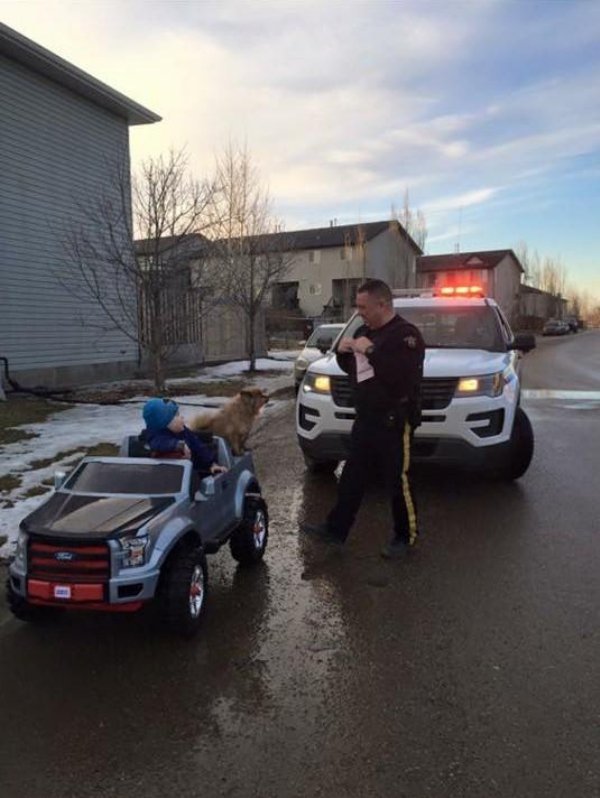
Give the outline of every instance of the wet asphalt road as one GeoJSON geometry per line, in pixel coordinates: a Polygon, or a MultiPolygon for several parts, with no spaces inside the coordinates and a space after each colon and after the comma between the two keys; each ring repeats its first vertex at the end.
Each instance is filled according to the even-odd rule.
{"type": "Polygon", "coordinates": [[[437,797],[538,796],[581,798],[600,795],[600,647],[599,643],[600,565],[598,466],[600,443],[600,332],[592,331],[566,339],[546,339],[525,361],[527,387],[598,391],[575,398],[553,394],[523,400],[536,433],[536,451],[530,471],[516,484],[502,484],[431,471],[416,475],[423,538],[419,552],[410,563],[386,563],[376,553],[387,536],[387,509],[380,495],[369,495],[347,549],[339,556],[297,536],[300,519],[321,519],[335,497],[335,479],[307,477],[294,438],[291,402],[256,436],[255,457],[271,513],[271,540],[265,564],[253,571],[236,570],[227,549],[209,559],[212,593],[203,636],[189,644],[158,634],[148,618],[72,616],[48,628],[27,628],[0,611],[0,796],[4,798],[204,796],[433,796],[437,797]]]}

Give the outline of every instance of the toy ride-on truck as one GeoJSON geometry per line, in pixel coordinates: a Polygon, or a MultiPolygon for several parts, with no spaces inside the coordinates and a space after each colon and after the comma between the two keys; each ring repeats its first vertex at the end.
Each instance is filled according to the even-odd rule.
{"type": "Polygon", "coordinates": [[[85,457],[69,475],[56,474],[54,494],[21,522],[15,556],[9,567],[7,594],[9,607],[17,618],[26,621],[42,621],[65,609],[132,612],[153,601],[168,628],[184,636],[192,636],[198,630],[206,604],[208,581],[206,555],[217,551],[228,540],[232,556],[242,564],[252,564],[262,560],[268,541],[268,515],[250,452],[234,457],[225,439],[213,437],[218,463],[228,468],[226,472],[204,477],[193,470],[190,460],[154,458],[137,437],[125,438],[119,457],[85,457]]]}

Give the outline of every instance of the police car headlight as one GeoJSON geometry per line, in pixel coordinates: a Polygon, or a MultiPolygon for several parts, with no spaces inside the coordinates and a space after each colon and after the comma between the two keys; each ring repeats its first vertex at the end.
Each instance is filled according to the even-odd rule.
{"type": "Polygon", "coordinates": [[[466,377],[459,379],[455,394],[458,397],[464,397],[483,396],[496,397],[501,395],[504,387],[505,381],[503,372],[498,372],[493,374],[478,376],[466,377]]]}
{"type": "Polygon", "coordinates": [[[27,566],[27,546],[28,536],[24,531],[20,531],[17,539],[14,560],[14,564],[21,570],[25,571],[27,566]]]}
{"type": "Polygon", "coordinates": [[[302,386],[303,392],[312,392],[324,394],[328,394],[331,393],[331,383],[328,375],[308,373],[305,378],[302,386]]]}
{"type": "Polygon", "coordinates": [[[147,550],[149,538],[145,536],[138,537],[134,536],[120,538],[122,567],[138,567],[145,564],[147,550]]]}

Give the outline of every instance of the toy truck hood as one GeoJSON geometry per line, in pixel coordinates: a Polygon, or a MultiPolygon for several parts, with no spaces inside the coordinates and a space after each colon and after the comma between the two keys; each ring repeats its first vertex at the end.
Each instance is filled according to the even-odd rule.
{"type": "Polygon", "coordinates": [[[170,496],[149,497],[131,496],[108,496],[73,494],[58,490],[49,500],[24,519],[21,527],[29,534],[38,534],[63,536],[104,538],[126,532],[134,533],[139,527],[174,503],[175,498],[170,496]]]}

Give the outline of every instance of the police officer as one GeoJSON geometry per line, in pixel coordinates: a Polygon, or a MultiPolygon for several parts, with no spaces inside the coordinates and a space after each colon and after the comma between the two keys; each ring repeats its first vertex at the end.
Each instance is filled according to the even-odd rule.
{"type": "Polygon", "coordinates": [[[350,451],[339,482],[337,501],[324,524],[303,524],[303,531],[325,542],[339,545],[345,542],[360,506],[369,477],[374,472],[381,475],[391,502],[394,530],[391,540],[381,551],[382,557],[399,558],[405,556],[417,541],[417,522],[414,499],[409,480],[410,454],[413,430],[420,422],[420,393],[425,345],[419,329],[394,313],[391,289],[381,280],[369,279],[358,288],[356,308],[364,323],[351,338],[343,338],[338,345],[337,362],[350,377],[355,399],[356,418],[352,428],[350,451]]]}

